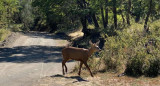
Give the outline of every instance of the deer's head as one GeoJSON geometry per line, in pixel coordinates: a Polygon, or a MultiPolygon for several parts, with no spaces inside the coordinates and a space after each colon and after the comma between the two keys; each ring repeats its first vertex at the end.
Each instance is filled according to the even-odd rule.
{"type": "Polygon", "coordinates": [[[91,45],[91,49],[95,52],[101,51],[101,50],[98,45],[99,45],[99,42],[101,41],[95,42],[97,43],[92,43],[90,40],[89,43],[91,45]]]}

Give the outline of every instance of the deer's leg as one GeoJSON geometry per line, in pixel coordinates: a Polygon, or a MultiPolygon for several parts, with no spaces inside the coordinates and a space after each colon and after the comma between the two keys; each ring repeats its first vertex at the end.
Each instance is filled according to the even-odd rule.
{"type": "Polygon", "coordinates": [[[67,67],[65,63],[65,70],[67,74],[67,67]]]}
{"type": "Polygon", "coordinates": [[[93,75],[87,63],[85,61],[84,64],[88,69],[92,77],[93,77],[93,75]]]}
{"type": "Polygon", "coordinates": [[[81,70],[83,64],[84,63],[80,61],[80,66],[78,75],[80,76],[81,70]]]}
{"type": "Polygon", "coordinates": [[[65,65],[66,67],[65,62],[65,60],[63,60],[62,63],[62,69],[63,75],[65,75],[64,68],[65,65]]]}

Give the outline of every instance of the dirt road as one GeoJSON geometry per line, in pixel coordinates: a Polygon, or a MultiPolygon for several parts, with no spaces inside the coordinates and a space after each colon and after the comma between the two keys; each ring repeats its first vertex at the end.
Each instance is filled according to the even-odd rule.
{"type": "MultiPolygon", "coordinates": [[[[8,38],[11,40],[7,40],[3,47],[0,48],[0,85],[3,86],[32,86],[32,84],[36,82],[39,79],[48,76],[52,76],[58,74],[62,74],[61,61],[62,61],[61,50],[68,42],[68,41],[63,39],[62,37],[54,35],[52,35],[45,33],[32,32],[25,34],[17,33],[10,37],[8,38]]],[[[70,71],[72,69],[75,63],[73,62],[68,62],[67,65],[70,71]]],[[[57,85],[56,82],[55,85],[57,85]]]]}

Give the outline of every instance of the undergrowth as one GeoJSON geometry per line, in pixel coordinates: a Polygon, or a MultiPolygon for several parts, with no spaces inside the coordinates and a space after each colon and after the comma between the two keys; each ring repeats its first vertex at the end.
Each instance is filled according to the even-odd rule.
{"type": "Polygon", "coordinates": [[[154,22],[151,24],[150,25],[149,31],[148,33],[144,32],[143,27],[143,25],[139,24],[134,24],[131,26],[127,28],[120,31],[121,30],[118,30],[116,31],[117,35],[115,36],[107,36],[103,53],[103,59],[106,66],[105,67],[106,70],[112,70],[116,72],[120,72],[124,71],[126,74],[134,76],[146,75],[147,76],[156,76],[159,74],[160,70],[160,23],[159,25],[160,20],[155,22],[154,22]]]}
{"type": "Polygon", "coordinates": [[[4,40],[5,40],[6,36],[7,38],[10,33],[11,35],[11,31],[7,29],[0,29],[0,42],[4,40]]]}
{"type": "MultiPolygon", "coordinates": [[[[105,34],[105,43],[103,49],[103,51],[98,55],[100,55],[98,60],[94,54],[92,59],[91,57],[88,62],[88,63],[90,67],[93,72],[98,72],[102,70],[105,71],[110,71],[118,73],[122,73],[123,72],[131,76],[139,76],[143,75],[147,76],[152,77],[158,76],[160,73],[160,20],[158,20],[150,24],[149,28],[149,32],[147,33],[144,31],[143,26],[142,24],[136,24],[138,23],[133,24],[130,26],[120,30],[116,30],[116,35],[113,36],[105,34]],[[101,67],[103,64],[103,68],[101,67]]],[[[84,39],[77,43],[85,44],[86,46],[86,41],[87,41],[91,38],[86,38],[88,39],[84,39]]],[[[79,69],[79,65],[78,64],[75,68],[76,73],[79,69]]],[[[86,69],[84,65],[81,70],[86,69]]]]}

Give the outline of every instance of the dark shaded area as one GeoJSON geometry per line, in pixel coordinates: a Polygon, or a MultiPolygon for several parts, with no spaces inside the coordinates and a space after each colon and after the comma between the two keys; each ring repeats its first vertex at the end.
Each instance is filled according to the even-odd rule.
{"type": "Polygon", "coordinates": [[[79,76],[74,76],[68,77],[61,75],[57,74],[57,75],[50,76],[54,78],[55,77],[61,77],[69,79],[76,79],[78,80],[71,83],[73,83],[85,81],[85,82],[89,82],[89,81],[84,79],[79,76]]]}
{"type": "Polygon", "coordinates": [[[102,37],[101,37],[100,33],[96,32],[96,30],[89,30],[88,28],[88,34],[91,34],[89,36],[85,37],[81,37],[76,39],[72,42],[72,46],[75,47],[84,48],[88,48],[89,44],[89,41],[93,41],[91,42],[95,43],[97,42],[100,41],[99,46],[100,49],[103,49],[105,41],[106,40],[102,37]]]}
{"type": "Polygon", "coordinates": [[[21,63],[31,63],[42,62],[46,63],[51,62],[61,62],[62,60],[62,56],[60,51],[64,48],[63,47],[49,46],[17,46],[19,47],[9,48],[0,48],[0,62],[6,62],[21,63]]]}
{"type": "Polygon", "coordinates": [[[71,37],[66,34],[67,33],[61,32],[59,32],[55,34],[57,36],[61,38],[62,39],[66,39],[70,41],[71,37]]]}

